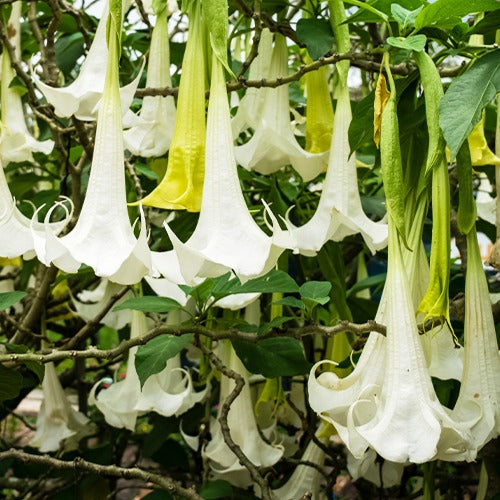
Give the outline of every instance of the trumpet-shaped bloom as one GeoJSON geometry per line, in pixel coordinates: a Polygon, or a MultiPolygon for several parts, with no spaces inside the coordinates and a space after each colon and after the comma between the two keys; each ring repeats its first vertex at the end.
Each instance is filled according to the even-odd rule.
{"type": "MultiPolygon", "coordinates": [[[[256,87],[249,87],[240,102],[236,113],[231,122],[232,127],[233,137],[236,139],[241,132],[249,128],[255,130],[257,128],[264,104],[265,95],[265,91],[256,87]]],[[[261,80],[269,75],[271,60],[273,35],[269,29],[265,28],[262,30],[258,50],[258,54],[252,62],[250,66],[249,75],[249,80],[261,80]]]]}
{"type": "MultiPolygon", "coordinates": [[[[296,499],[303,498],[308,492],[311,496],[312,500],[319,500],[319,490],[321,474],[317,469],[308,465],[299,464],[287,482],[279,488],[272,490],[273,498],[277,499],[296,499]]],[[[319,467],[323,466],[325,455],[324,451],[311,439],[303,454],[302,460],[315,464],[319,467]]]]}
{"type": "Polygon", "coordinates": [[[500,434],[500,356],[498,350],[494,321],[492,313],[487,282],[484,272],[475,229],[472,229],[467,236],[467,248],[468,258],[465,297],[465,354],[464,369],[459,396],[451,416],[463,422],[470,427],[472,435],[471,446],[466,450],[447,448],[438,458],[449,460],[474,460],[479,449],[492,439],[500,434]]]}
{"type": "Polygon", "coordinates": [[[43,398],[36,424],[37,429],[35,435],[29,444],[43,452],[57,451],[62,446],[67,450],[76,448],[79,440],[93,432],[93,427],[86,416],[73,409],[65,394],[60,382],[53,363],[46,363],[45,372],[42,384],[43,398]]]}
{"type": "MultiPolygon", "coordinates": [[[[172,137],[175,118],[175,105],[173,96],[144,96],[142,107],[136,123],[124,133],[124,145],[134,155],[145,157],[156,157],[164,155],[168,150],[172,137]]],[[[168,9],[166,7],[157,17],[156,23],[152,34],[146,84],[147,87],[171,87],[169,45],[167,22],[168,9]]]]}
{"type": "MultiPolygon", "coordinates": [[[[270,467],[280,459],[284,449],[280,446],[274,446],[264,441],[260,435],[253,411],[247,372],[230,344],[226,341],[222,341],[220,345],[221,353],[221,359],[225,365],[243,377],[245,381],[243,389],[231,405],[228,415],[228,424],[233,441],[238,445],[256,467],[270,467]]],[[[227,445],[224,439],[218,420],[213,423],[211,430],[212,439],[203,450],[204,457],[208,459],[210,467],[216,476],[226,480],[239,487],[246,487],[253,483],[247,468],[240,464],[237,458],[227,445]]],[[[222,374],[221,378],[220,401],[221,406],[234,388],[234,381],[222,374]]]]}
{"type": "MultiPolygon", "coordinates": [[[[48,154],[52,151],[54,144],[53,140],[40,141],[36,140],[27,129],[21,97],[15,89],[10,87],[11,82],[15,76],[7,50],[3,50],[2,57],[1,102],[0,160],[4,163],[13,162],[33,161],[32,152],[39,152],[48,154]]],[[[7,31],[10,36],[10,42],[14,47],[16,55],[19,60],[20,52],[20,19],[22,2],[13,2],[7,31]]]]}
{"type": "MultiPolygon", "coordinates": [[[[290,120],[289,105],[288,85],[281,85],[276,88],[266,88],[260,90],[265,94],[258,123],[251,139],[245,144],[235,148],[236,159],[238,163],[247,169],[256,171],[265,174],[270,174],[289,164],[300,174],[304,181],[312,180],[326,168],[326,153],[315,154],[305,151],[296,140],[290,120]]],[[[275,39],[275,45],[271,60],[269,78],[274,79],[286,77],[288,70],[288,51],[285,38],[277,33],[275,39]]]]}
{"type": "Polygon", "coordinates": [[[481,120],[475,125],[468,138],[472,166],[496,165],[500,165],[500,158],[491,151],[486,140],[484,132],[485,113],[483,113],[481,120]]]}
{"type": "Polygon", "coordinates": [[[297,227],[288,222],[287,227],[292,236],[288,244],[294,251],[305,255],[314,256],[328,240],[340,241],[351,234],[361,233],[367,245],[373,253],[387,245],[387,224],[370,220],[364,213],[358,189],[355,156],[351,155],[348,137],[348,131],[351,120],[351,112],[349,92],[346,83],[339,86],[338,93],[338,100],[334,119],[333,132],[328,168],[318,206],[312,218],[304,225],[297,227]]]}
{"type": "Polygon", "coordinates": [[[354,373],[340,381],[332,374],[323,374],[316,380],[314,367],[309,382],[310,403],[313,409],[334,425],[351,452],[356,458],[361,459],[369,446],[389,461],[403,463],[408,461],[420,463],[432,460],[443,449],[467,450],[470,439],[468,425],[451,418],[436,397],[426,365],[423,349],[416,326],[415,311],[399,245],[396,229],[392,228],[389,240],[389,263],[388,274],[381,305],[384,319],[387,326],[387,336],[385,340],[385,355],[383,341],[378,344],[378,354],[374,348],[375,342],[369,339],[354,373]],[[333,393],[332,389],[342,384],[347,386],[341,394],[333,393]],[[370,361],[374,370],[361,372],[359,368],[362,361],[365,369],[370,361]],[[374,352],[379,355],[379,360],[373,357],[374,352]]]}
{"type": "MultiPolygon", "coordinates": [[[[42,82],[33,72],[32,76],[35,84],[45,97],[49,103],[53,105],[57,116],[64,117],[69,117],[73,115],[80,120],[88,121],[95,120],[105,86],[106,70],[108,63],[108,48],[106,42],[106,27],[109,9],[109,1],[107,0],[91,46],[85,59],[81,66],[78,77],[67,87],[57,88],[42,82]]],[[[139,83],[143,65],[136,78],[127,85],[121,88],[119,92],[122,112],[125,113],[129,108],[139,83]]],[[[125,12],[130,4],[128,0],[123,1],[123,11],[125,12]]]]}
{"type": "MultiPolygon", "coordinates": [[[[94,290],[85,290],[79,293],[76,298],[72,297],[72,301],[78,315],[86,321],[91,321],[109,302],[114,295],[122,291],[124,287],[103,278],[94,290]]],[[[131,311],[127,310],[115,311],[111,310],[101,319],[101,323],[111,328],[118,330],[122,328],[131,322],[131,311]]],[[[114,304],[117,305],[134,296],[132,290],[129,290],[124,296],[114,304]]]]}
{"type": "Polygon", "coordinates": [[[145,275],[151,273],[151,259],[147,241],[145,218],[141,207],[140,233],[137,240],[129,220],[126,199],[124,165],[123,138],[118,78],[118,43],[117,36],[113,34],[110,38],[110,54],[104,92],[98,115],[94,152],[86,195],[77,224],[70,232],[61,238],[57,238],[47,224],[44,237],[40,238],[37,232],[33,231],[36,252],[38,259],[46,265],[52,263],[66,272],[76,272],[82,263],[92,267],[97,275],[121,284],[135,284],[145,275]]]}
{"type": "MultiPolygon", "coordinates": [[[[177,356],[168,360],[166,366],[160,373],[150,376],[146,381],[141,390],[140,381],[135,368],[135,357],[138,347],[132,347],[129,353],[128,364],[125,379],[114,383],[108,389],[102,389],[96,396],[96,391],[101,382],[95,384],[89,396],[89,403],[95,405],[103,414],[107,423],[112,426],[120,428],[126,428],[133,431],[138,416],[151,411],[158,413],[164,416],[181,415],[205,396],[206,390],[197,393],[193,391],[192,381],[190,375],[180,367],[180,358],[177,356]]],[[[147,333],[148,329],[145,315],[138,311],[133,311],[131,327],[131,339],[147,333]]],[[[173,324],[178,324],[179,317],[171,312],[166,323],[173,324]]]]}
{"type": "Polygon", "coordinates": [[[201,213],[195,230],[186,243],[182,243],[165,223],[166,229],[172,241],[184,279],[189,283],[195,276],[206,277],[214,277],[232,270],[241,279],[246,279],[264,274],[274,266],[283,249],[273,244],[273,238],[266,235],[253,220],[246,205],[240,185],[233,151],[229,109],[222,65],[214,55],[213,61],[211,89],[208,113],[205,176],[201,213]]]}
{"type": "MultiPolygon", "coordinates": [[[[308,72],[305,76],[306,94],[307,98],[306,117],[306,151],[313,153],[321,153],[329,151],[331,145],[334,119],[334,115],[328,80],[329,74],[329,67],[323,66],[316,71],[308,72]]],[[[312,62],[309,57],[308,61],[312,62]]]]}
{"type": "Polygon", "coordinates": [[[185,209],[192,212],[199,212],[201,204],[205,163],[205,67],[204,28],[200,2],[192,2],[189,8],[190,28],[182,68],[183,68],[179,87],[176,118],[169,153],[167,171],[159,185],[147,196],[142,200],[142,204],[167,209],[185,209]]]}
{"type": "MultiPolygon", "coordinates": [[[[39,238],[43,238],[45,229],[43,224],[35,221],[31,221],[19,211],[9,189],[3,168],[0,164],[0,257],[13,258],[21,256],[27,259],[35,257],[33,231],[36,233],[39,238]]],[[[62,206],[66,212],[66,218],[59,222],[50,223],[49,225],[52,231],[56,234],[62,231],[71,218],[72,212],[68,211],[64,205],[62,206]]]]}
{"type": "Polygon", "coordinates": [[[382,463],[378,461],[376,452],[372,449],[368,449],[361,459],[356,459],[348,450],[347,455],[347,468],[353,479],[363,478],[373,483],[379,487],[388,488],[400,484],[404,468],[403,464],[396,463],[385,460],[382,463]]]}

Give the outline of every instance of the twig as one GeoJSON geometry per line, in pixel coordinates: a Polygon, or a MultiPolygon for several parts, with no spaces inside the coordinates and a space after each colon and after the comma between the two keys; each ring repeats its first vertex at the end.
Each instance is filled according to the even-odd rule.
{"type": "Polygon", "coordinates": [[[199,500],[203,499],[196,492],[191,489],[185,488],[170,478],[154,473],[148,472],[136,467],[129,468],[125,468],[114,465],[101,465],[90,462],[78,457],[71,461],[60,460],[47,455],[37,455],[28,453],[15,449],[11,449],[0,453],[0,461],[7,459],[11,459],[18,460],[23,462],[52,467],[57,470],[79,470],[103,476],[108,476],[129,479],[139,479],[147,483],[153,483],[163,489],[187,499],[199,500]]]}
{"type": "Polygon", "coordinates": [[[239,395],[243,389],[245,384],[244,378],[239,374],[225,365],[214,353],[199,341],[198,346],[202,351],[210,360],[217,370],[230,379],[234,380],[235,385],[232,391],[227,397],[222,405],[219,418],[219,422],[222,434],[225,442],[232,452],[236,455],[239,460],[240,464],[247,468],[254,482],[260,487],[263,500],[271,500],[272,498],[268,483],[253,463],[243,452],[241,448],[232,438],[228,422],[228,415],[232,404],[239,395]]]}
{"type": "Polygon", "coordinates": [[[63,344],[62,348],[67,349],[72,349],[91,335],[98,329],[101,321],[111,309],[117,301],[123,297],[130,289],[130,287],[126,286],[119,292],[113,295],[108,302],[96,316],[82,327],[69,341],[63,344]]]}

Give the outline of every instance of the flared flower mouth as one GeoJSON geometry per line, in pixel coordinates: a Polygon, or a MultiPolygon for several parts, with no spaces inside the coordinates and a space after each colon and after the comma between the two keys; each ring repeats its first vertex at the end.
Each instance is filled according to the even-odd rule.
{"type": "Polygon", "coordinates": [[[128,216],[125,187],[123,138],[118,77],[118,36],[116,30],[110,38],[108,65],[105,88],[99,111],[92,164],[85,199],[76,225],[69,233],[60,238],[56,237],[47,220],[53,209],[47,213],[44,235],[40,235],[37,231],[32,230],[37,258],[46,265],[54,264],[65,272],[75,273],[83,263],[92,267],[97,276],[103,277],[120,284],[135,284],[144,276],[151,273],[151,258],[147,240],[146,222],[142,208],[140,206],[140,231],[137,239],[128,216]]]}
{"type": "MultiPolygon", "coordinates": [[[[316,154],[305,151],[299,144],[295,138],[290,120],[289,106],[288,85],[280,85],[279,87],[260,89],[263,95],[258,122],[251,120],[255,126],[255,131],[251,139],[245,144],[235,148],[236,161],[245,168],[265,174],[270,174],[289,164],[300,174],[304,181],[310,181],[325,170],[327,159],[326,152],[316,154]]],[[[275,34],[275,45],[272,54],[269,72],[269,78],[274,79],[286,76],[288,71],[288,51],[285,39],[281,34],[275,34]]],[[[262,41],[264,49],[268,50],[266,34],[262,41]]],[[[255,95],[254,101],[260,102],[255,95]]],[[[264,51],[262,57],[266,56],[264,51]]]]}
{"type": "MultiPolygon", "coordinates": [[[[106,27],[109,10],[109,0],[106,0],[103,12],[99,22],[93,42],[81,67],[78,77],[68,86],[59,88],[53,87],[41,81],[37,75],[32,71],[32,77],[35,84],[45,97],[49,103],[53,105],[57,116],[64,117],[74,116],[82,121],[91,121],[96,120],[101,99],[105,88],[106,70],[108,63],[108,47],[106,41],[106,27]]],[[[141,68],[134,80],[119,90],[121,103],[122,114],[126,113],[131,104],[139,83],[144,65],[143,61],[141,68]]],[[[123,13],[130,7],[130,0],[123,0],[123,13]]]]}
{"type": "MultiPolygon", "coordinates": [[[[185,243],[180,241],[165,222],[165,227],[173,244],[183,277],[189,283],[195,276],[204,277],[214,277],[232,270],[242,280],[265,274],[275,265],[277,259],[284,249],[275,244],[272,236],[267,236],[255,222],[249,212],[241,190],[233,151],[229,108],[222,65],[214,54],[212,65],[212,80],[208,113],[205,170],[205,177],[200,217],[194,232],[185,243]]],[[[275,228],[278,222],[274,218],[275,228]]]]}

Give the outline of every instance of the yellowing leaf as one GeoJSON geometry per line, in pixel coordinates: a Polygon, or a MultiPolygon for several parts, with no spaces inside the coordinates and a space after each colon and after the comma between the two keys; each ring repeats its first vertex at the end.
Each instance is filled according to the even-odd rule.
{"type": "Polygon", "coordinates": [[[386,104],[390,96],[390,93],[387,87],[386,79],[383,74],[380,74],[377,83],[375,92],[374,109],[374,141],[378,149],[379,147],[381,132],[382,114],[386,104]]]}

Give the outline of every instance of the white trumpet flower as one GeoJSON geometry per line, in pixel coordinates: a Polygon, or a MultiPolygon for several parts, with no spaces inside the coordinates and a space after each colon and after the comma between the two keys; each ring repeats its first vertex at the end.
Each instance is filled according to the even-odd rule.
{"type": "MultiPolygon", "coordinates": [[[[44,234],[45,229],[44,224],[35,221],[31,221],[19,211],[9,189],[3,168],[0,163],[0,257],[13,258],[22,256],[26,259],[33,258],[36,254],[34,250],[35,245],[33,237],[33,231],[36,233],[38,238],[42,239],[44,234]]],[[[71,218],[72,214],[65,206],[60,204],[67,214],[62,221],[48,224],[52,230],[56,235],[63,230],[71,218]]]]}
{"type": "Polygon", "coordinates": [[[438,458],[451,461],[464,460],[470,461],[475,459],[478,451],[489,441],[500,434],[500,356],[496,336],[495,325],[491,308],[487,281],[484,272],[475,229],[472,229],[467,236],[467,253],[468,257],[465,294],[465,351],[464,369],[459,396],[451,415],[462,422],[470,428],[472,435],[471,445],[466,451],[452,447],[445,448],[438,458]]]}
{"type": "MultiPolygon", "coordinates": [[[[173,96],[144,96],[140,113],[132,127],[124,132],[124,145],[134,155],[145,157],[158,157],[164,155],[169,148],[173,133],[175,118],[175,105],[173,96]]],[[[147,87],[171,87],[170,68],[169,43],[167,24],[168,9],[164,8],[158,15],[152,34],[146,84],[147,87]]]]}
{"type": "Polygon", "coordinates": [[[46,363],[45,372],[42,384],[43,400],[37,418],[35,435],[28,445],[38,448],[42,453],[56,451],[62,446],[66,450],[76,449],[80,439],[92,433],[94,429],[88,418],[81,413],[73,409],[61,385],[53,363],[46,363]]]}
{"type": "Polygon", "coordinates": [[[347,455],[347,468],[354,481],[361,477],[373,483],[379,487],[388,488],[400,484],[404,468],[403,464],[396,463],[385,460],[383,461],[378,461],[376,452],[372,449],[368,449],[361,459],[356,459],[348,450],[347,455]]]}
{"type": "MultiPolygon", "coordinates": [[[[297,499],[302,498],[307,494],[311,495],[309,498],[316,500],[320,499],[319,490],[321,474],[319,470],[309,465],[299,464],[292,475],[284,485],[279,488],[272,490],[272,495],[276,500],[285,499],[297,499]]],[[[302,456],[301,460],[317,465],[319,467],[323,466],[325,456],[324,452],[312,439],[307,446],[302,456]]]]}
{"type": "MultiPolygon", "coordinates": [[[[125,187],[123,136],[118,78],[118,36],[112,31],[105,88],[98,116],[94,151],[86,195],[77,224],[70,232],[61,238],[57,238],[47,224],[44,238],[40,238],[37,232],[33,231],[36,252],[38,259],[46,265],[53,264],[66,272],[75,273],[82,263],[92,267],[96,275],[121,284],[135,284],[144,276],[151,273],[151,257],[147,243],[146,224],[141,206],[140,213],[140,233],[137,240],[129,220],[125,187]]],[[[52,210],[47,213],[49,218],[52,210]]]]}
{"type": "MultiPolygon", "coordinates": [[[[244,378],[245,384],[241,392],[232,403],[228,413],[227,420],[232,439],[255,466],[260,467],[269,467],[275,464],[281,457],[284,449],[279,445],[274,446],[264,441],[259,432],[253,410],[247,371],[237,356],[230,343],[223,341],[219,344],[221,361],[226,365],[244,378]]],[[[224,440],[220,425],[217,419],[211,427],[212,438],[203,451],[203,455],[209,462],[210,467],[216,477],[223,479],[239,487],[248,487],[252,482],[249,471],[239,462],[236,456],[229,448],[224,440]]],[[[234,381],[226,376],[221,375],[220,402],[221,407],[234,388],[234,381]]]]}
{"type": "Polygon", "coordinates": [[[373,221],[367,217],[363,210],[358,188],[355,155],[351,153],[349,144],[348,133],[352,115],[348,88],[346,83],[341,83],[337,91],[338,99],[334,118],[333,133],[327,173],[323,184],[323,188],[316,211],[310,220],[299,228],[288,222],[287,229],[293,237],[288,244],[295,252],[313,257],[328,240],[341,241],[347,236],[358,233],[362,235],[367,245],[373,253],[387,245],[387,224],[373,221]]]}
{"type": "MultiPolygon", "coordinates": [[[[64,117],[69,117],[73,115],[77,118],[84,121],[92,121],[96,119],[99,106],[105,88],[106,70],[108,63],[108,48],[106,42],[106,27],[109,10],[109,0],[106,0],[102,16],[99,21],[94,39],[84,61],[81,66],[78,77],[68,86],[60,88],[53,87],[41,81],[35,73],[32,74],[33,82],[43,94],[49,103],[53,105],[57,116],[64,117]]],[[[119,94],[123,114],[128,111],[139,83],[144,65],[143,61],[140,71],[134,80],[120,89],[119,94]]],[[[130,7],[130,0],[123,0],[123,13],[130,7]]]]}
{"type": "MultiPolygon", "coordinates": [[[[200,216],[195,230],[186,243],[182,243],[165,222],[165,227],[173,244],[183,277],[189,284],[195,276],[204,277],[212,277],[221,275],[231,270],[241,279],[247,279],[265,274],[273,267],[284,249],[274,244],[273,238],[266,235],[258,226],[250,215],[241,190],[233,151],[229,107],[222,65],[214,54],[212,68],[212,77],[207,124],[205,176],[200,216]]],[[[171,255],[167,252],[166,258],[170,259],[171,255]]],[[[273,222],[277,227],[277,221],[273,218],[273,222]]]]}
{"type": "MultiPolygon", "coordinates": [[[[259,122],[259,118],[263,109],[266,92],[262,89],[255,87],[249,87],[240,102],[236,113],[231,122],[232,127],[233,137],[236,139],[241,132],[249,128],[256,130],[259,122]]],[[[269,29],[265,28],[261,31],[261,36],[258,48],[258,54],[252,62],[250,66],[249,75],[249,80],[261,80],[269,75],[271,62],[273,35],[269,29]]]]}
{"type": "MultiPolygon", "coordinates": [[[[128,364],[125,379],[114,383],[108,389],[103,389],[96,395],[97,389],[101,382],[96,383],[89,394],[89,404],[95,405],[103,414],[107,423],[113,427],[124,428],[134,431],[137,417],[148,412],[153,411],[164,416],[180,415],[203,399],[207,391],[194,392],[190,375],[180,367],[180,359],[179,355],[168,360],[166,366],[160,373],[150,376],[146,381],[141,389],[139,378],[135,368],[135,357],[138,347],[132,347],[129,353],[128,364]]],[[[148,329],[145,315],[138,311],[133,311],[131,330],[131,338],[135,338],[147,333],[148,329]]],[[[169,314],[167,323],[172,324],[179,324],[179,316],[174,312],[169,314]]]]}
{"type": "MultiPolygon", "coordinates": [[[[85,290],[79,293],[76,298],[72,297],[72,301],[78,315],[86,321],[91,321],[109,302],[112,297],[123,290],[123,286],[109,281],[103,278],[94,290],[85,290]]],[[[130,310],[125,310],[115,311],[111,310],[101,319],[100,323],[117,330],[122,328],[131,322],[132,314],[130,310]]],[[[115,304],[115,306],[133,297],[133,293],[130,289],[115,304]]]]}
{"type": "MultiPolygon", "coordinates": [[[[21,97],[14,88],[9,87],[15,76],[9,54],[5,48],[2,54],[1,103],[0,159],[3,164],[14,162],[33,161],[32,153],[37,152],[48,154],[52,151],[54,144],[53,140],[37,141],[27,129],[21,97]]],[[[18,1],[13,3],[8,27],[9,41],[14,48],[17,59],[20,60],[20,19],[22,2],[18,1]]]]}
{"type": "MultiPolygon", "coordinates": [[[[325,170],[327,160],[326,153],[313,154],[306,151],[301,147],[295,138],[290,120],[288,84],[272,88],[259,89],[264,95],[259,122],[255,125],[254,135],[246,144],[235,147],[236,161],[245,168],[265,174],[270,174],[289,164],[298,172],[304,181],[310,181],[325,170]]],[[[288,72],[288,51],[285,38],[278,32],[275,36],[275,45],[272,55],[269,73],[269,78],[273,80],[286,77],[288,72]]],[[[263,53],[261,57],[270,57],[263,53]]]]}

